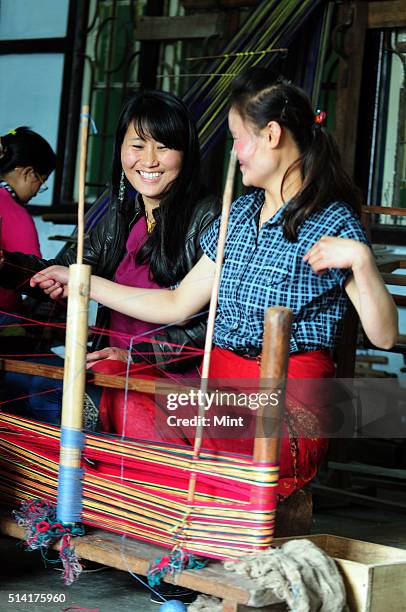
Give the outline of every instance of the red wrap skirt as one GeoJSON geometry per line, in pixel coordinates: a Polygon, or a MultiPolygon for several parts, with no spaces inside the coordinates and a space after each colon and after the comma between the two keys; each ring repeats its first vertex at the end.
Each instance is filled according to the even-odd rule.
{"type": "MultiPolygon", "coordinates": [[[[320,434],[334,427],[335,416],[322,380],[334,376],[335,368],[330,352],[326,349],[290,355],[288,366],[285,409],[283,416],[280,452],[280,477],[277,494],[283,499],[305,485],[314,478],[327,450],[328,440],[320,434]]],[[[100,421],[102,430],[129,437],[180,444],[193,445],[195,427],[182,424],[168,424],[169,413],[166,404],[152,395],[131,391],[126,394],[122,390],[104,389],[100,406],[100,421]]],[[[245,388],[245,383],[259,378],[260,368],[259,360],[242,357],[230,351],[216,347],[212,351],[210,370],[210,379],[242,381],[241,388],[245,388]]],[[[240,434],[225,437],[216,435],[208,428],[203,437],[202,448],[231,452],[247,455],[252,454],[254,441],[255,417],[253,412],[251,421],[240,434]]],[[[94,369],[111,373],[123,373],[123,363],[105,359],[96,365],[94,369]]],[[[183,406],[176,411],[176,417],[191,416],[191,406],[183,406]]],[[[162,375],[152,367],[148,372],[143,372],[142,377],[157,379],[162,375]]],[[[136,368],[132,375],[136,376],[136,368]]]]}

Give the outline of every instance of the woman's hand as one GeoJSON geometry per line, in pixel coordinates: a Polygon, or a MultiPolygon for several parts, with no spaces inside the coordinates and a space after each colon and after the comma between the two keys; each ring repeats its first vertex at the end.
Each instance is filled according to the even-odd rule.
{"type": "Polygon", "coordinates": [[[313,245],[305,255],[303,260],[311,265],[314,272],[318,274],[323,274],[330,268],[350,268],[354,271],[362,266],[368,265],[373,259],[372,253],[368,246],[358,241],[350,239],[337,237],[323,236],[320,240],[313,245]]]}
{"type": "Polygon", "coordinates": [[[87,364],[86,365],[87,369],[92,367],[98,361],[107,359],[125,362],[128,363],[129,357],[129,351],[127,350],[115,347],[106,347],[104,349],[92,352],[87,354],[86,359],[87,364]]]}
{"type": "Polygon", "coordinates": [[[356,309],[367,337],[378,348],[390,349],[396,342],[398,335],[398,320],[397,309],[392,297],[387,289],[377,268],[372,251],[368,246],[358,241],[344,238],[323,236],[305,255],[303,259],[310,264],[314,272],[318,274],[323,274],[330,268],[346,268],[351,269],[352,273],[347,279],[344,286],[347,294],[356,309]]]}
{"type": "Polygon", "coordinates": [[[54,300],[67,297],[68,291],[69,270],[67,267],[59,266],[51,266],[37,273],[30,279],[30,287],[39,287],[54,300]]]}

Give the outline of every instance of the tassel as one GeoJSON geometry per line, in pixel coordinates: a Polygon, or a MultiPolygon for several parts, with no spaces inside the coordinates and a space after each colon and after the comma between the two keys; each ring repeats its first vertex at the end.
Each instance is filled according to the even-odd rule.
{"type": "Polygon", "coordinates": [[[197,558],[195,555],[187,553],[179,548],[174,550],[171,554],[158,558],[151,564],[147,574],[148,584],[152,587],[158,586],[163,578],[166,576],[173,576],[186,569],[202,569],[205,565],[205,561],[197,558]]]}
{"type": "Polygon", "coordinates": [[[46,553],[48,548],[55,542],[61,539],[61,544],[59,554],[64,569],[63,574],[64,584],[69,585],[73,583],[79,576],[83,568],[78,559],[74,548],[71,544],[72,536],[84,535],[84,530],[82,526],[77,526],[67,527],[57,521],[56,514],[56,506],[46,500],[36,499],[32,501],[22,503],[19,511],[14,511],[13,514],[17,524],[25,529],[26,533],[26,540],[24,543],[29,551],[40,550],[43,557],[46,562],[48,561],[46,553]]]}

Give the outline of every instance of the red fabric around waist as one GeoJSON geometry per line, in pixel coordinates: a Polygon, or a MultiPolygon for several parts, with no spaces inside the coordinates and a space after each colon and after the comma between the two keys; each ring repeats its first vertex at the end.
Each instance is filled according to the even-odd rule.
{"type": "MultiPolygon", "coordinates": [[[[314,477],[327,449],[328,441],[316,435],[301,436],[297,431],[302,431],[301,426],[309,421],[310,427],[319,426],[321,430],[330,423],[332,411],[319,387],[319,381],[334,376],[334,365],[329,351],[319,350],[311,352],[291,355],[288,364],[288,380],[286,392],[286,407],[284,412],[280,450],[280,478],[277,493],[283,498],[305,485],[314,477]]],[[[105,389],[99,411],[103,430],[131,437],[165,441],[171,443],[193,445],[195,427],[166,427],[164,409],[152,395],[130,391],[126,396],[121,390],[105,389]]],[[[227,379],[231,379],[234,388],[244,390],[248,378],[252,391],[256,378],[259,382],[260,368],[258,361],[239,356],[230,351],[215,347],[211,356],[210,379],[218,379],[219,387],[227,379]]],[[[216,431],[210,431],[210,427],[204,429],[202,448],[248,455],[253,451],[255,428],[255,413],[251,412],[245,429],[233,432],[233,437],[219,437],[216,431]]],[[[118,373],[123,373],[126,364],[106,360],[93,369],[118,373]]],[[[177,410],[176,415],[189,416],[196,413],[196,407],[186,406],[177,410]]],[[[153,369],[142,373],[144,378],[156,378],[157,371],[153,369]]]]}
{"type": "MultiPolygon", "coordinates": [[[[335,412],[329,404],[328,384],[322,383],[323,379],[335,377],[335,369],[330,350],[318,350],[309,352],[294,354],[289,357],[287,377],[285,410],[283,416],[280,450],[280,477],[277,491],[281,500],[304,486],[314,478],[322,462],[328,447],[328,440],[317,435],[302,436],[300,432],[313,429],[325,431],[335,424],[335,412]]],[[[222,379],[240,379],[243,384],[260,376],[260,360],[245,358],[225,349],[215,347],[212,352],[210,370],[210,379],[218,379],[220,384],[222,379]]],[[[216,445],[231,452],[251,454],[253,450],[255,426],[254,417],[249,430],[241,439],[213,440],[204,440],[204,446],[216,449],[216,445]]]]}
{"type": "MultiPolygon", "coordinates": [[[[249,359],[236,354],[230,350],[214,347],[211,354],[210,371],[210,377],[216,378],[220,377],[227,378],[254,378],[259,377],[260,373],[259,361],[255,359],[249,359]]],[[[289,356],[287,378],[329,378],[334,376],[335,369],[330,350],[317,350],[303,353],[297,353],[289,356]]]]}

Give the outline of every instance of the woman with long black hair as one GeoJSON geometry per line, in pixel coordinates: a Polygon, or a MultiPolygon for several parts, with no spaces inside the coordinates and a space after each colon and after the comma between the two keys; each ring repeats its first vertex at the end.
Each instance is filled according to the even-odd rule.
{"type": "MultiPolygon", "coordinates": [[[[142,91],[131,96],[125,104],[119,117],[115,137],[111,189],[101,197],[107,209],[103,218],[86,234],[83,262],[92,266],[93,273],[124,285],[148,288],[170,287],[179,283],[201,256],[200,237],[220,211],[220,202],[200,184],[200,152],[197,132],[193,118],[183,102],[175,96],[162,91],[142,91]]],[[[175,325],[157,332],[158,325],[145,323],[110,309],[100,308],[96,322],[97,344],[88,356],[89,366],[106,359],[127,361],[130,346],[132,360],[173,372],[192,372],[199,362],[194,349],[203,347],[206,322],[205,315],[193,318],[187,325],[175,325]]],[[[61,406],[61,385],[54,394],[41,393],[51,387],[48,379],[8,373],[6,379],[7,397],[11,409],[16,407],[12,397],[29,396],[20,410],[47,422],[59,423],[61,406]]],[[[52,264],[68,266],[76,261],[76,247],[64,251],[51,262],[36,257],[5,251],[0,283],[4,286],[23,286],[31,275],[26,270],[38,271],[52,264]]],[[[121,363],[121,372],[126,367],[121,363]]]]}

